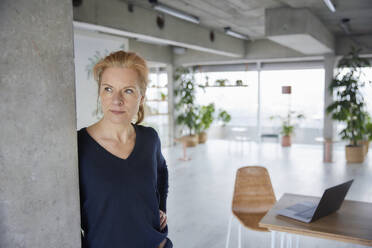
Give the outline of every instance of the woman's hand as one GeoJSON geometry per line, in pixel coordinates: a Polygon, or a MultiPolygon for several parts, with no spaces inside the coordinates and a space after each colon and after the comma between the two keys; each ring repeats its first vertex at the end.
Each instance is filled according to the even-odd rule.
{"type": "Polygon", "coordinates": [[[165,213],[163,211],[159,210],[160,218],[160,230],[162,230],[166,227],[167,223],[167,217],[165,213]]]}

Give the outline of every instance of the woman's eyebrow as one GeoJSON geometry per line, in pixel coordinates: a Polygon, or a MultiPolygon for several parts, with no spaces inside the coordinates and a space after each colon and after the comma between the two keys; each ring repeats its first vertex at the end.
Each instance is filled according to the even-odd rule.
{"type": "MultiPolygon", "coordinates": [[[[131,85],[123,87],[123,89],[126,89],[131,88],[136,89],[135,85],[131,85]]],[[[112,88],[115,88],[109,84],[105,83],[102,83],[102,86],[108,86],[112,88]]]]}
{"type": "Polygon", "coordinates": [[[107,86],[112,87],[112,86],[106,83],[102,83],[102,86],[106,85],[107,86]]]}

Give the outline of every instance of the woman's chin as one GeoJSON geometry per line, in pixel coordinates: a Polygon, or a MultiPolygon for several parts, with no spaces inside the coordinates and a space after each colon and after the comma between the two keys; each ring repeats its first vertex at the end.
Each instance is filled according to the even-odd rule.
{"type": "Polygon", "coordinates": [[[126,117],[128,116],[121,116],[109,115],[107,119],[108,120],[112,123],[115,124],[129,124],[131,122],[129,118],[126,117]]]}

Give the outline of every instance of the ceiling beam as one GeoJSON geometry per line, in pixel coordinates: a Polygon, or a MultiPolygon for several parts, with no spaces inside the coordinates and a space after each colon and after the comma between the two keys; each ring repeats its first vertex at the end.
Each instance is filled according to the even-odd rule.
{"type": "Polygon", "coordinates": [[[195,50],[236,58],[245,56],[245,43],[243,40],[228,36],[221,32],[214,31],[214,41],[210,41],[210,30],[194,23],[190,23],[168,15],[160,14],[156,10],[134,6],[133,12],[129,12],[127,3],[121,1],[113,0],[98,1],[94,0],[85,0],[80,7],[74,7],[74,22],[94,26],[98,28],[105,28],[112,31],[122,31],[121,35],[132,38],[137,38],[151,42],[184,47],[195,50]],[[158,16],[164,16],[164,26],[161,30],[157,25],[156,21],[158,16]]]}
{"type": "Polygon", "coordinates": [[[311,13],[309,9],[303,8],[296,9],[287,7],[285,8],[265,9],[265,36],[269,39],[282,45],[298,51],[304,54],[311,55],[317,55],[329,53],[334,53],[334,38],[332,33],[330,33],[317,17],[311,13]]]}

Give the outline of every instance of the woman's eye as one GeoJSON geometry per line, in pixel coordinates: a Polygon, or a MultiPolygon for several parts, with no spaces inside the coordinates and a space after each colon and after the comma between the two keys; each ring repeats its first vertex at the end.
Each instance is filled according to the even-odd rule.
{"type": "Polygon", "coordinates": [[[135,92],[131,89],[127,89],[126,88],[125,93],[129,94],[133,94],[135,92]]]}
{"type": "Polygon", "coordinates": [[[109,87],[105,87],[104,90],[108,92],[112,92],[112,89],[109,87]]]}

